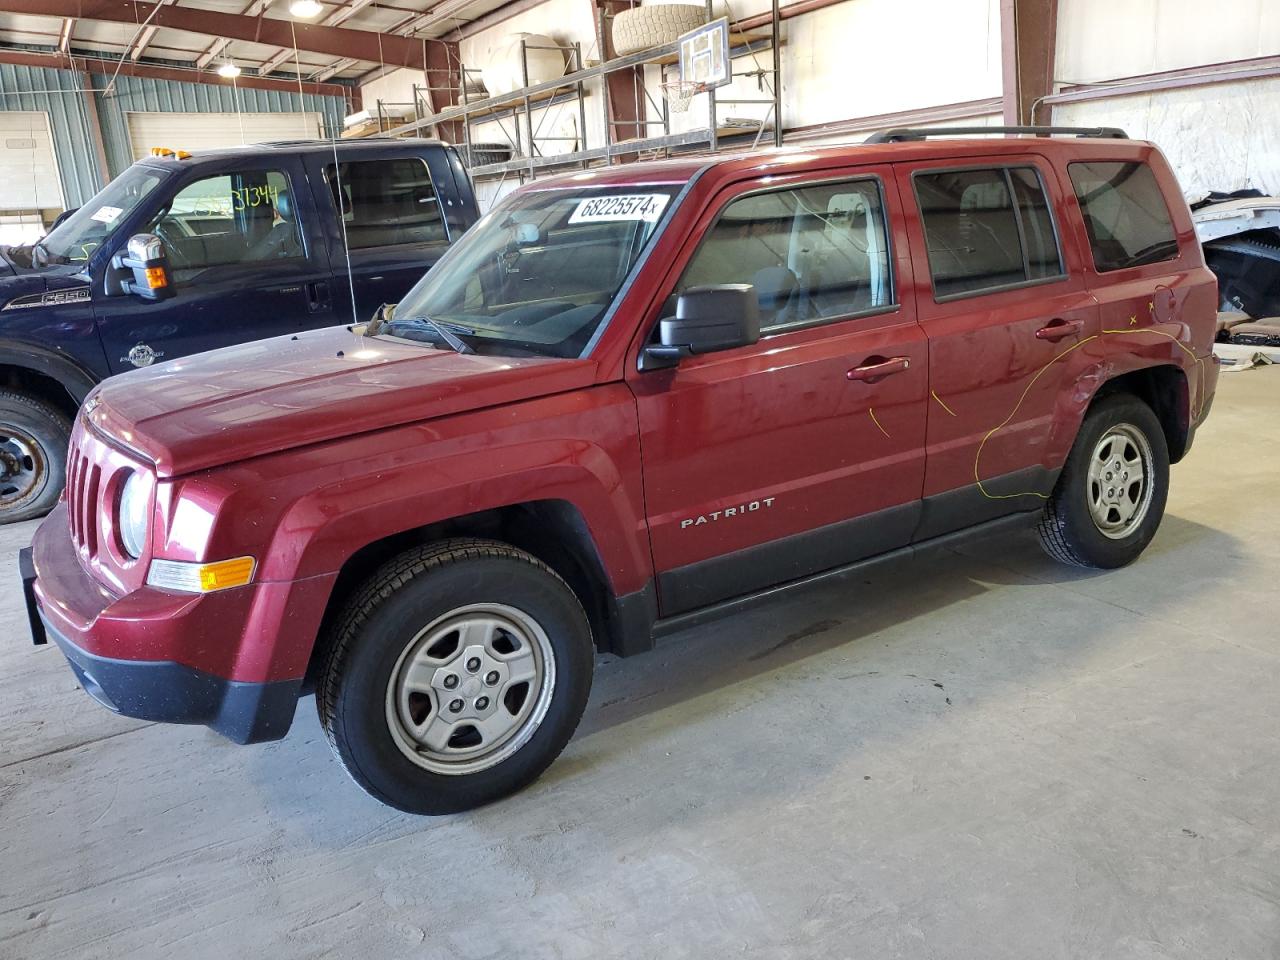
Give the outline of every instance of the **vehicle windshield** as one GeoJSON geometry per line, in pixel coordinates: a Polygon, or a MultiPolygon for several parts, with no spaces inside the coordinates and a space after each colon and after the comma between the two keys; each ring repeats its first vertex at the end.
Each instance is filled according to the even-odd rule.
{"type": "Polygon", "coordinates": [[[678,189],[673,186],[632,186],[590,189],[570,188],[524,192],[506,199],[468,231],[444,259],[426,274],[395,307],[390,323],[376,324],[370,332],[440,343],[437,325],[452,325],[477,352],[575,357],[586,347],[678,189]]]}
{"type": "Polygon", "coordinates": [[[117,228],[160,182],[165,176],[162,172],[143,166],[133,165],[48,234],[35,248],[41,263],[58,264],[86,262],[97,248],[107,241],[117,228]]]}

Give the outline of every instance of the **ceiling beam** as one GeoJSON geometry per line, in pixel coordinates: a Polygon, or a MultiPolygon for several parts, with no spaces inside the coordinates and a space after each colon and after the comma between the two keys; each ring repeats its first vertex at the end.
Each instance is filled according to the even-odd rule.
{"type": "MultiPolygon", "coordinates": [[[[0,0],[0,12],[38,16],[76,17],[82,19],[135,25],[149,19],[152,25],[202,34],[215,38],[266,44],[282,48],[293,48],[294,36],[291,21],[260,17],[255,19],[219,11],[177,6],[159,6],[134,0],[0,0]]],[[[403,36],[315,24],[295,23],[298,49],[339,57],[346,57],[421,69],[425,67],[423,43],[403,36]]]]}
{"type": "Polygon", "coordinates": [[[347,58],[343,58],[335,61],[312,75],[312,78],[317,82],[322,82],[329,79],[330,77],[354,64],[356,61],[347,58]]]}
{"type": "MultiPolygon", "coordinates": [[[[319,23],[324,26],[338,26],[359,11],[370,4],[374,0],[348,0],[350,1],[322,19],[319,23]]],[[[259,73],[268,74],[272,72],[291,57],[294,50],[290,47],[280,49],[259,65],[259,73]]],[[[346,62],[351,63],[350,58],[342,58],[334,63],[346,62]]],[[[324,78],[326,79],[334,74],[328,73],[324,78]]]]}
{"type": "MultiPolygon", "coordinates": [[[[150,24],[142,29],[128,52],[129,60],[138,61],[158,30],[157,26],[150,24]]],[[[158,4],[162,6],[175,3],[177,0],[158,0],[158,4]]]]}
{"type": "MultiPolygon", "coordinates": [[[[231,42],[225,38],[218,38],[196,59],[196,66],[203,69],[231,42]]],[[[271,0],[252,0],[241,12],[241,16],[252,17],[258,17],[265,9],[271,0]]]]}
{"type": "Polygon", "coordinates": [[[76,22],[74,18],[64,18],[61,29],[57,48],[59,52],[64,54],[69,53],[74,27],[76,22]]]}
{"type": "MultiPolygon", "coordinates": [[[[87,57],[79,55],[65,56],[60,54],[8,49],[0,49],[0,63],[61,69],[71,69],[108,76],[118,71],[121,75],[152,78],[182,82],[226,86],[229,82],[211,73],[104,58],[87,57]]],[[[277,91],[287,93],[299,93],[299,83],[296,79],[270,78],[242,74],[236,81],[239,87],[277,91]]],[[[340,85],[303,81],[302,93],[351,99],[355,93],[351,88],[340,85]]]]}

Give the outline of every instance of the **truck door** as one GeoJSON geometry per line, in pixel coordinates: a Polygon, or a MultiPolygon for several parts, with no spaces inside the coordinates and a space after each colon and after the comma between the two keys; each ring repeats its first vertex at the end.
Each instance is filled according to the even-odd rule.
{"type": "Polygon", "coordinates": [[[924,469],[924,434],[927,396],[927,347],[910,298],[899,298],[897,290],[911,287],[895,184],[888,168],[873,167],[778,188],[756,180],[732,189],[703,235],[687,243],[646,329],[673,312],[675,296],[692,285],[751,283],[761,310],[762,338],[754,345],[684,358],[676,368],[628,374],[638,405],[645,498],[661,613],[671,615],[906,545],[918,520],[924,469]]]}
{"type": "MultiPolygon", "coordinates": [[[[196,166],[172,185],[153,213],[133,232],[152,232],[164,240],[176,296],[151,303],[129,295],[105,296],[101,274],[94,279],[94,307],[107,359],[113,373],[205,350],[336,323],[327,247],[311,228],[318,216],[299,160],[287,156],[233,157],[196,166]]],[[[113,238],[123,247],[128,237],[113,238]]]]}
{"type": "Polygon", "coordinates": [[[356,321],[367,320],[381,303],[396,303],[447,250],[451,236],[445,214],[455,197],[447,161],[434,171],[419,151],[406,147],[403,152],[381,149],[376,153],[339,150],[336,163],[332,154],[321,151],[308,154],[306,159],[317,206],[322,213],[335,276],[334,293],[338,311],[344,320],[351,319],[353,287],[356,321]]]}

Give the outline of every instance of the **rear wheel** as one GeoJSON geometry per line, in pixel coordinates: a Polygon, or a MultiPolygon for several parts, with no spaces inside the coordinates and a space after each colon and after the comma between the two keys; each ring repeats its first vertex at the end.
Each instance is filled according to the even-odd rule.
{"type": "Polygon", "coordinates": [[[1065,563],[1098,568],[1115,568],[1131,562],[1144,550],[1156,532],[1163,515],[1168,490],[1169,458],[1164,432],[1151,407],[1130,394],[1114,394],[1097,401],[1087,415],[1039,525],[1040,541],[1048,554],[1065,563]]]}
{"type": "Polygon", "coordinates": [[[560,753],[578,724],[589,693],[594,653],[587,619],[575,595],[553,571],[531,556],[501,543],[478,540],[451,540],[405,553],[379,570],[349,604],[335,631],[317,694],[321,720],[338,757],[356,782],[377,799],[410,813],[450,814],[491,802],[532,782],[560,753]]]}
{"type": "Polygon", "coordinates": [[[65,415],[47,403],[24,393],[0,390],[0,523],[10,523],[44,515],[56,504],[64,484],[67,451],[72,426],[65,415]]]}

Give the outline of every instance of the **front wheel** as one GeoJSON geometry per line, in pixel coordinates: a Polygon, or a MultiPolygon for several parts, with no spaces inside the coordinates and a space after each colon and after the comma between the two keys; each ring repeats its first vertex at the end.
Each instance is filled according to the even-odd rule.
{"type": "Polygon", "coordinates": [[[1167,444],[1161,424],[1149,406],[1133,395],[1116,393],[1098,400],[1087,414],[1039,525],[1040,542],[1049,555],[1068,564],[1106,569],[1124,566],[1137,558],[1151,541],[1162,519],[1168,492],[1169,460],[1167,444]]]}
{"type": "Polygon", "coordinates": [[[382,567],[355,596],[336,625],[317,693],[320,718],[336,754],[354,780],[375,798],[406,812],[432,814],[457,813],[498,799],[534,781],[564,748],[581,718],[590,688],[594,653],[587,619],[573,591],[552,570],[528,554],[498,542],[457,539],[409,551],[382,567]]]}
{"type": "Polygon", "coordinates": [[[64,484],[67,452],[71,430],[71,423],[63,413],[43,401],[24,393],[0,389],[0,523],[10,523],[45,515],[55,506],[64,484]]]}

